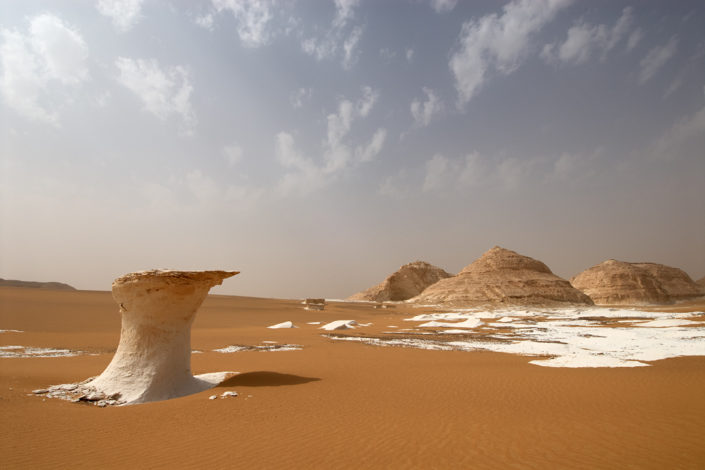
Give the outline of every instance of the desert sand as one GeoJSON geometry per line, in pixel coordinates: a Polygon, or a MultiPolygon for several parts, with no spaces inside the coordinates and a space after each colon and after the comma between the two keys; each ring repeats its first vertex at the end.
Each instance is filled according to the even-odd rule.
{"type": "MultiPolygon", "coordinates": [[[[109,292],[77,291],[49,291],[0,287],[0,344],[84,352],[72,357],[0,357],[0,414],[3,422],[0,447],[4,468],[572,468],[704,468],[705,452],[705,357],[680,357],[648,362],[648,367],[555,368],[530,363],[538,357],[493,352],[384,347],[332,339],[328,334],[377,337],[418,324],[407,319],[421,315],[443,315],[447,310],[400,304],[394,309],[380,310],[367,303],[329,302],[324,311],[305,311],[299,300],[279,300],[211,295],[205,300],[192,326],[192,371],[196,374],[230,370],[241,372],[214,389],[171,400],[135,405],[102,408],[34,395],[31,391],[54,384],[71,383],[102,373],[114,355],[120,335],[120,314],[109,292]],[[352,319],[356,329],[328,331],[320,328],[330,322],[352,319]],[[291,321],[296,328],[266,328],[291,321]],[[237,396],[221,397],[225,392],[237,392],[237,396]]],[[[704,302],[691,302],[668,311],[703,311],[704,302]]],[[[701,330],[704,318],[696,316],[689,320],[701,330]]]]}

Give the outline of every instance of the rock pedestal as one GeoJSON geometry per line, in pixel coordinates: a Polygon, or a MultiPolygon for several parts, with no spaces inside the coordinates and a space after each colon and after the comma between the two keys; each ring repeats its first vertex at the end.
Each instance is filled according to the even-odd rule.
{"type": "Polygon", "coordinates": [[[221,284],[222,280],[239,273],[231,271],[185,271],[154,270],[127,274],[115,280],[112,286],[113,297],[119,305],[122,318],[120,342],[112,361],[100,376],[84,385],[98,397],[113,397],[121,403],[141,403],[168,399],[195,393],[210,388],[222,378],[217,374],[195,377],[191,373],[190,361],[191,353],[190,337],[191,327],[197,311],[212,287],[221,284]]]}

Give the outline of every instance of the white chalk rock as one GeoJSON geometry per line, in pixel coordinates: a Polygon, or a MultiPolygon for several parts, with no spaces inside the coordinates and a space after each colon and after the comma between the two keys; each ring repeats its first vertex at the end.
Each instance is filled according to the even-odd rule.
{"type": "Polygon", "coordinates": [[[297,328],[293,323],[292,321],[287,321],[285,322],[269,326],[266,328],[273,329],[284,329],[297,328]]]}
{"type": "Polygon", "coordinates": [[[127,274],[115,280],[112,286],[113,298],[119,304],[122,317],[120,342],[112,361],[100,376],[86,384],[86,388],[94,389],[98,395],[118,396],[121,404],[141,403],[168,399],[196,393],[210,388],[224,379],[229,373],[213,373],[195,377],[191,374],[190,359],[191,355],[190,332],[196,312],[206,297],[211,287],[221,284],[224,279],[235,275],[239,272],[221,271],[185,271],[154,270],[127,274]]]}
{"type": "Polygon", "coordinates": [[[353,320],[338,320],[329,323],[319,328],[329,331],[338,330],[353,329],[357,326],[357,322],[353,320]]]}

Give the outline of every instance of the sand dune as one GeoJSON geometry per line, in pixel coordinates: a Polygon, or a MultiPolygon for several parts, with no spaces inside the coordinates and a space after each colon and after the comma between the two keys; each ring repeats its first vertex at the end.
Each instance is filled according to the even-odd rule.
{"type": "MultiPolygon", "coordinates": [[[[53,384],[74,382],[100,373],[111,360],[119,340],[120,317],[109,292],[41,291],[0,287],[0,328],[9,332],[0,333],[0,344],[79,350],[85,353],[74,357],[40,358],[0,358],[0,413],[4,424],[0,442],[4,468],[156,468],[527,468],[702,468],[705,463],[705,357],[686,357],[650,362],[650,367],[577,369],[540,367],[529,363],[537,357],[491,352],[433,351],[408,348],[381,348],[326,338],[327,333],[386,337],[385,332],[415,328],[418,323],[404,321],[416,315],[446,315],[450,311],[401,305],[392,310],[377,310],[360,303],[330,303],[324,311],[303,311],[299,301],[209,295],[202,306],[192,328],[192,347],[203,353],[192,355],[192,369],[196,374],[217,370],[240,371],[213,390],[171,400],[124,407],[101,408],[42,398],[30,391],[53,384]],[[297,343],[302,349],[280,352],[256,348],[225,354],[212,351],[230,345],[254,346],[297,343]],[[356,329],[329,333],[318,327],[342,319],[356,319],[356,329]],[[266,326],[292,321],[300,328],[270,329],[266,326]],[[237,391],[238,395],[209,401],[208,396],[237,391]]],[[[703,302],[678,306],[682,310],[703,311],[703,302]]]]}

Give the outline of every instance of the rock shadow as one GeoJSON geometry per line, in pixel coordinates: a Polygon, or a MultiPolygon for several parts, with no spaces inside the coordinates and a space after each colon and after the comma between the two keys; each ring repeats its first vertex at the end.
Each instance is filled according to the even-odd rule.
{"type": "Polygon", "coordinates": [[[305,377],[289,374],[267,371],[255,371],[239,374],[231,377],[218,384],[218,387],[251,386],[253,387],[266,386],[277,386],[298,385],[322,380],[319,378],[309,377],[305,377]]]}

